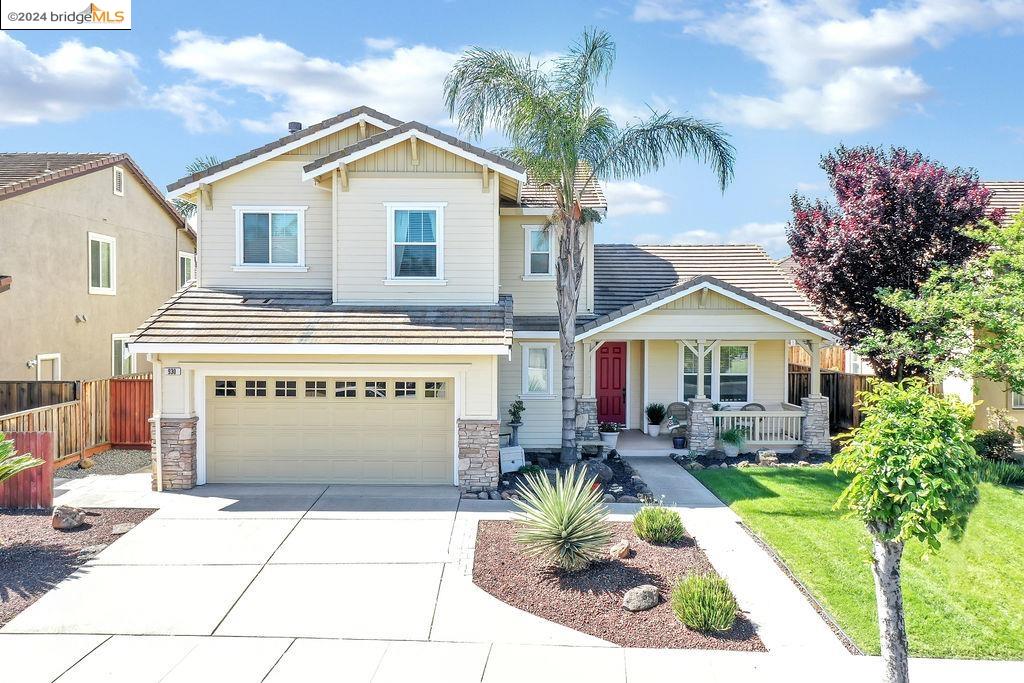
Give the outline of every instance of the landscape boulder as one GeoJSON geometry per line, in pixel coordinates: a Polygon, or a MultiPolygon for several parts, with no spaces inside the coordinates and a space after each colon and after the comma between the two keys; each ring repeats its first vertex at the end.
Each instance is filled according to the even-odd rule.
{"type": "Polygon", "coordinates": [[[712,449],[707,452],[707,458],[714,460],[725,460],[727,456],[724,450],[716,449],[712,449]]]}
{"type": "Polygon", "coordinates": [[[60,530],[68,530],[77,528],[85,524],[86,513],[82,510],[75,507],[63,505],[59,505],[54,508],[52,516],[52,528],[60,530]]]}
{"type": "Polygon", "coordinates": [[[596,460],[586,460],[581,463],[587,477],[595,477],[600,484],[605,485],[611,482],[614,478],[614,472],[608,465],[596,460]]]}
{"type": "Polygon", "coordinates": [[[622,539],[611,546],[609,550],[609,556],[611,560],[627,558],[630,554],[631,550],[629,542],[627,539],[622,539]]]}
{"type": "Polygon", "coordinates": [[[657,587],[649,584],[645,584],[631,589],[626,592],[623,598],[623,607],[627,610],[633,612],[648,610],[658,605],[660,598],[660,593],[657,587]]]}
{"type": "Polygon", "coordinates": [[[775,465],[779,463],[779,459],[778,455],[775,451],[767,449],[764,449],[757,451],[757,462],[762,465],[775,465]]]}

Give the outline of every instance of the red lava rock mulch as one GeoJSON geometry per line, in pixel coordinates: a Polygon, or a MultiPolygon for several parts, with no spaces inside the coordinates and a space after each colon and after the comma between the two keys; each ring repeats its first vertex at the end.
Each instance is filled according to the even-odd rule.
{"type": "Polygon", "coordinates": [[[712,573],[713,568],[703,553],[690,538],[671,546],[655,546],[639,540],[628,523],[613,523],[613,541],[628,539],[632,549],[631,557],[621,560],[600,562],[581,572],[569,573],[543,566],[539,561],[526,557],[515,540],[516,524],[511,521],[480,521],[478,528],[473,573],[476,585],[506,603],[549,620],[626,647],[706,649],[766,651],[749,620],[740,614],[730,632],[714,635],[692,631],[677,620],[668,602],[671,588],[679,578],[696,573],[712,573]],[[661,590],[662,600],[654,609],[632,613],[622,607],[623,594],[629,589],[644,584],[653,584],[661,590]]]}
{"type": "Polygon", "coordinates": [[[109,545],[121,536],[112,533],[112,527],[117,524],[127,523],[136,524],[147,518],[154,510],[148,509],[87,509],[86,525],[72,530],[56,530],[52,528],[51,517],[49,511],[0,511],[0,626],[4,625],[77,569],[104,546],[109,545]]]}

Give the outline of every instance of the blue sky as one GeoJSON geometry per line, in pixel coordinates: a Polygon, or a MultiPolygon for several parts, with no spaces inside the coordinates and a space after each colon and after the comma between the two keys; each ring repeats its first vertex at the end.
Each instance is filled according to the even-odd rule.
{"type": "Polygon", "coordinates": [[[310,3],[248,2],[244,4],[176,1],[172,13],[158,0],[134,0],[132,31],[14,31],[0,34],[0,133],[5,151],[129,151],[160,187],[177,178],[195,155],[232,156],[284,134],[289,119],[309,123],[364,103],[401,118],[450,128],[441,106],[440,81],[462,49],[473,44],[542,56],[557,54],[587,25],[608,29],[617,40],[618,58],[602,102],[623,122],[649,105],[721,121],[737,148],[736,180],[723,195],[708,170],[688,160],[631,182],[610,185],[611,214],[597,233],[601,242],[760,242],[777,255],[786,254],[783,233],[792,191],[828,195],[825,180],[817,165],[820,155],[838,144],[898,144],[919,149],[945,164],[975,167],[984,179],[1024,178],[1024,95],[1019,87],[1024,69],[1024,0],[938,0],[872,4],[847,1],[718,3],[660,0],[489,3],[469,2],[310,3]]]}

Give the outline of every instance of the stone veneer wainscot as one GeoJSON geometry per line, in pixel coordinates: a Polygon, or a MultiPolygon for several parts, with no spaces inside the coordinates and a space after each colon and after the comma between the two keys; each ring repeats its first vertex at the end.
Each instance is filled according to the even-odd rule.
{"type": "Polygon", "coordinates": [[[499,434],[500,420],[470,420],[460,419],[458,422],[459,484],[461,492],[476,492],[496,489],[499,481],[499,458],[500,445],[499,434]]]}
{"type": "MultiPolygon", "coordinates": [[[[196,486],[197,478],[196,455],[196,428],[198,417],[189,418],[162,418],[160,422],[160,436],[161,440],[160,459],[162,463],[162,484],[164,490],[183,489],[190,489],[196,486]]],[[[157,464],[157,450],[152,448],[152,489],[157,490],[156,468],[157,464]]]]}

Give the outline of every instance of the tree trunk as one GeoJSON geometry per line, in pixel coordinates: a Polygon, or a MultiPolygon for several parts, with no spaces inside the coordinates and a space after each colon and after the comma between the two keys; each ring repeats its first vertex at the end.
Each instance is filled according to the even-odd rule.
{"type": "Polygon", "coordinates": [[[886,529],[879,525],[869,525],[873,544],[873,557],[872,566],[875,585],[877,610],[880,633],[881,654],[884,670],[884,683],[909,683],[908,665],[908,645],[904,618],[903,601],[900,577],[900,564],[904,546],[903,541],[889,541],[884,539],[886,529]]]}
{"type": "Polygon", "coordinates": [[[577,460],[576,434],[575,334],[578,302],[583,270],[583,255],[579,221],[567,216],[563,221],[559,238],[559,257],[556,266],[556,292],[559,317],[559,332],[561,359],[562,436],[560,459],[562,463],[571,463],[577,460]]]}

